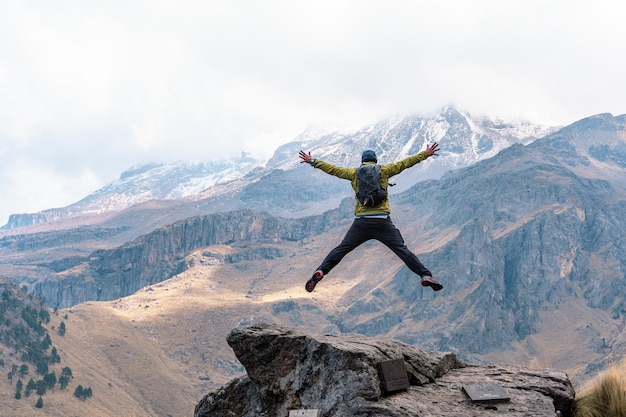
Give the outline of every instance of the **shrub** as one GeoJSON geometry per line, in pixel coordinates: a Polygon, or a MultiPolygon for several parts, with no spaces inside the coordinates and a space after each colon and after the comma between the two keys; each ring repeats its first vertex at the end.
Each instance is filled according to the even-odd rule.
{"type": "Polygon", "coordinates": [[[62,321],[59,326],[58,330],[58,334],[61,336],[64,336],[66,333],[66,326],[64,322],[62,321]]]}
{"type": "Polygon", "coordinates": [[[599,374],[584,385],[575,399],[573,417],[626,417],[626,359],[620,363],[612,366],[599,374]]]}
{"type": "Polygon", "coordinates": [[[91,397],[92,395],[92,391],[91,387],[83,388],[82,385],[78,385],[74,393],[74,396],[82,400],[84,400],[91,397]]]}

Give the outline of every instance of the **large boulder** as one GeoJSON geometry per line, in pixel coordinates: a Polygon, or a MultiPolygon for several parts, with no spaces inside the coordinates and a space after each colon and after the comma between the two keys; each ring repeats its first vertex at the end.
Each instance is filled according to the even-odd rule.
{"type": "Polygon", "coordinates": [[[226,339],[247,371],[247,375],[234,380],[217,391],[208,394],[196,405],[194,417],[227,417],[289,416],[290,410],[318,410],[321,417],[380,416],[408,417],[483,416],[487,410],[490,416],[554,417],[558,413],[564,417],[570,416],[575,393],[566,374],[558,371],[526,369],[508,366],[476,366],[463,363],[452,353],[427,351],[395,340],[367,337],[356,334],[326,335],[311,335],[295,329],[268,324],[233,329],[226,339]],[[403,358],[410,386],[397,392],[386,390],[381,380],[380,363],[403,358]],[[504,402],[472,401],[464,392],[463,387],[477,385],[501,388],[511,400],[504,402]]]}

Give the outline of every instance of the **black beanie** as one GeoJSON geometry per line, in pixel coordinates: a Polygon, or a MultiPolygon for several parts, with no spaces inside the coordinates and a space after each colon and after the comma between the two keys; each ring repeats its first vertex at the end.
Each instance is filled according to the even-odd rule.
{"type": "Polygon", "coordinates": [[[372,150],[365,150],[362,154],[362,162],[377,162],[377,158],[375,152],[372,150]]]}

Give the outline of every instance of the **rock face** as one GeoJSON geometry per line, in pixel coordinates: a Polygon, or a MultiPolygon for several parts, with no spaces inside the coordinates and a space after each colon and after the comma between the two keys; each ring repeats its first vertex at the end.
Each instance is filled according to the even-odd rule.
{"type": "MultiPolygon", "coordinates": [[[[241,251],[234,255],[226,256],[222,261],[231,263],[255,259],[271,259],[285,255],[281,251],[272,247],[275,242],[297,241],[312,235],[321,233],[336,224],[345,220],[347,209],[340,215],[331,213],[299,219],[280,219],[261,212],[243,210],[237,212],[219,213],[191,218],[177,222],[140,237],[117,248],[92,252],[87,259],[74,259],[70,271],[62,270],[52,279],[43,279],[33,283],[33,291],[44,296],[50,306],[66,307],[90,300],[111,300],[131,294],[143,287],[163,281],[186,269],[185,256],[197,249],[216,244],[242,245],[241,251]]],[[[61,268],[59,263],[49,266],[61,268]]]]}
{"type": "MultiPolygon", "coordinates": [[[[401,269],[393,279],[353,304],[341,318],[341,332],[378,336],[386,334],[393,327],[400,329],[394,336],[407,343],[419,345],[434,350],[481,354],[496,350],[507,351],[516,342],[542,331],[541,312],[555,312],[572,302],[591,310],[603,310],[622,327],[626,319],[626,287],[623,283],[626,272],[626,245],[624,220],[626,212],[626,116],[599,115],[581,121],[527,146],[513,145],[492,158],[446,175],[439,181],[427,182],[395,197],[392,215],[396,224],[400,226],[410,248],[436,234],[439,248],[418,256],[444,283],[448,303],[436,305],[419,289],[415,289],[413,276],[407,268],[401,269]],[[432,332],[405,330],[432,318],[432,332]],[[446,229],[455,234],[443,244],[440,232],[446,229]],[[410,229],[419,217],[425,220],[426,227],[410,229]],[[451,303],[449,297],[460,296],[451,303]]],[[[602,354],[609,353],[601,337],[580,336],[582,341],[590,343],[590,350],[602,354]]],[[[624,346],[616,337],[610,347],[618,357],[623,356],[624,346]]],[[[596,365],[591,363],[587,376],[592,376],[596,365]]]]}
{"type": "Polygon", "coordinates": [[[508,366],[474,366],[463,363],[452,353],[428,351],[390,339],[370,338],[355,334],[327,335],[309,335],[294,329],[268,324],[259,324],[232,330],[227,340],[247,372],[247,376],[237,378],[216,392],[207,394],[195,407],[194,417],[258,416],[287,417],[290,410],[318,410],[321,417],[380,416],[420,416],[425,417],[458,416],[523,416],[527,417],[570,416],[575,393],[566,374],[562,372],[516,368],[508,366]],[[404,359],[410,384],[410,388],[387,395],[382,386],[377,364],[391,359],[404,359]],[[494,384],[503,388],[510,397],[510,402],[486,403],[472,402],[461,389],[464,385],[478,383],[494,384]]]}
{"type": "MultiPolygon", "coordinates": [[[[415,275],[405,266],[389,268],[386,280],[372,280],[344,262],[333,272],[332,278],[363,276],[340,301],[341,315],[332,310],[320,313],[343,333],[353,333],[399,340],[431,350],[456,352],[463,360],[472,361],[476,355],[510,351],[533,335],[550,335],[552,322],[569,331],[563,337],[577,359],[561,369],[585,369],[585,380],[612,360],[626,356],[626,285],[626,137],[626,116],[598,115],[578,122],[529,145],[511,145],[494,157],[448,173],[437,181],[421,181],[413,188],[393,195],[392,214],[408,245],[445,285],[443,295],[415,285],[415,275]]],[[[182,202],[174,209],[161,202],[125,211],[118,219],[77,229],[0,235],[0,274],[29,285],[30,291],[44,296],[49,306],[63,308],[90,300],[113,300],[171,277],[189,267],[194,251],[202,250],[218,262],[229,263],[256,260],[278,264],[292,263],[291,253],[307,254],[310,268],[328,252],[311,241],[332,243],[329,232],[346,230],[352,218],[353,197],[344,198],[342,205],[323,214],[299,217],[297,205],[308,207],[318,201],[326,207],[326,198],[340,198],[344,194],[326,186],[325,180],[351,193],[350,184],[301,164],[293,157],[300,148],[315,149],[314,154],[347,167],[353,163],[341,159],[355,156],[354,150],[370,147],[397,157],[403,144],[386,136],[379,142],[371,141],[385,130],[378,129],[353,139],[340,153],[312,142],[282,149],[273,171],[264,174],[263,179],[222,200],[243,202],[250,209],[233,211],[216,199],[182,202]],[[168,219],[189,212],[191,203],[199,213],[206,204],[214,213],[185,217],[171,223],[168,219]],[[233,253],[220,257],[204,247],[218,244],[229,246],[233,253]],[[289,206],[296,217],[276,217],[289,206]],[[123,240],[140,226],[146,233],[123,240]],[[279,164],[290,156],[297,168],[279,164]]],[[[280,313],[294,325],[301,325],[299,302],[280,313]]],[[[439,157],[404,172],[415,180],[424,178],[422,168],[431,166],[439,157]]],[[[388,250],[373,250],[372,262],[386,263],[388,250]]],[[[417,132],[416,123],[400,124],[398,132],[417,132]]],[[[446,154],[456,141],[446,139],[446,154]]],[[[361,247],[350,256],[363,254],[361,247]]]]}

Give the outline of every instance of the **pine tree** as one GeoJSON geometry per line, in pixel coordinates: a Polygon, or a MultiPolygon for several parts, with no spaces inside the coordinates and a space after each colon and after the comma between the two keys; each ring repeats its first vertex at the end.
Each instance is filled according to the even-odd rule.
{"type": "Polygon", "coordinates": [[[69,367],[64,367],[61,372],[61,376],[59,378],[58,382],[61,387],[62,390],[66,389],[69,384],[70,379],[73,377],[71,368],[69,367]]]}
{"type": "Polygon", "coordinates": [[[14,364],[13,363],[11,371],[7,374],[7,377],[12,384],[13,376],[14,378],[17,374],[19,370],[18,366],[14,364]]]}
{"type": "Polygon", "coordinates": [[[47,388],[52,389],[53,389],[57,382],[56,373],[53,371],[44,376],[44,381],[46,384],[47,388]]]}
{"type": "Polygon", "coordinates": [[[74,394],[74,396],[80,399],[83,395],[83,389],[82,385],[79,384],[76,388],[74,394]]]}
{"type": "Polygon", "coordinates": [[[46,351],[52,344],[52,343],[51,339],[48,333],[47,332],[42,342],[41,343],[41,349],[42,351],[46,351]]]}
{"type": "Polygon", "coordinates": [[[72,371],[70,367],[64,367],[62,370],[61,376],[65,377],[69,379],[73,378],[72,371]]]}
{"type": "Polygon", "coordinates": [[[43,408],[43,400],[41,396],[40,396],[35,406],[37,408],[43,408]]]}
{"type": "Polygon", "coordinates": [[[17,381],[16,385],[16,389],[15,398],[17,399],[21,399],[21,393],[23,386],[22,380],[21,379],[17,381]]]}
{"type": "Polygon", "coordinates": [[[46,383],[43,379],[41,380],[36,381],[35,385],[36,387],[36,391],[37,395],[41,395],[39,396],[45,395],[47,387],[47,385],[46,383]]]}
{"type": "Polygon", "coordinates": [[[22,364],[19,369],[19,374],[22,378],[28,375],[29,373],[29,369],[27,365],[26,364],[22,364]]]}
{"type": "Polygon", "coordinates": [[[46,323],[46,324],[50,322],[50,316],[49,312],[47,308],[42,308],[39,312],[39,317],[42,321],[46,323]]]}
{"type": "Polygon", "coordinates": [[[66,332],[66,327],[64,322],[62,321],[59,326],[58,333],[60,336],[64,336],[66,332]]]}
{"type": "Polygon", "coordinates": [[[91,387],[83,388],[82,385],[78,385],[76,389],[75,388],[74,396],[82,400],[84,400],[91,397],[92,395],[92,391],[91,387]]]}
{"type": "Polygon", "coordinates": [[[65,390],[69,384],[69,380],[67,377],[63,376],[60,376],[58,382],[59,383],[61,390],[65,390]]]}
{"type": "Polygon", "coordinates": [[[36,373],[40,375],[44,375],[48,373],[48,368],[49,370],[47,359],[46,357],[39,357],[36,363],[36,373]]]}
{"type": "Polygon", "coordinates": [[[26,397],[29,397],[32,391],[36,389],[36,384],[33,378],[31,378],[27,384],[24,393],[26,397]]]}
{"type": "Polygon", "coordinates": [[[53,363],[60,363],[61,361],[61,359],[59,355],[58,354],[56,347],[53,347],[50,356],[50,361],[53,363]]]}

